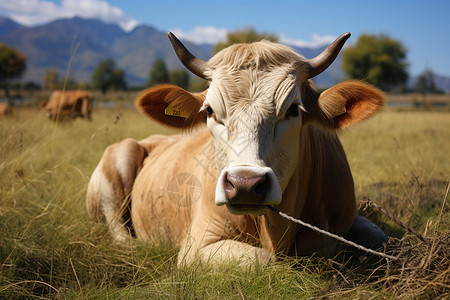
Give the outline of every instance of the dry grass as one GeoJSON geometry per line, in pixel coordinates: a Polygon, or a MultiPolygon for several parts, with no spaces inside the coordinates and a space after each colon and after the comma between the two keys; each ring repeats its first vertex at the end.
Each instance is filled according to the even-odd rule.
{"type": "Polygon", "coordinates": [[[385,286],[390,286],[393,290],[393,296],[398,297],[409,298],[417,295],[421,295],[434,298],[449,296],[450,282],[450,260],[449,256],[450,242],[450,233],[448,230],[441,233],[434,233],[428,239],[430,244],[418,243],[417,240],[409,236],[396,240],[390,241],[388,249],[402,259],[392,262],[386,270],[385,286]]]}
{"type": "Polygon", "coordinates": [[[417,111],[402,112],[387,109],[383,113],[351,130],[342,134],[342,138],[355,179],[357,199],[368,198],[390,211],[394,215],[424,235],[430,244],[423,242],[412,234],[408,233],[391,219],[372,208],[362,209],[361,213],[375,221],[391,236],[386,247],[386,253],[400,258],[391,262],[374,273],[375,287],[390,290],[395,298],[409,299],[418,297],[433,298],[445,298],[449,296],[450,290],[449,272],[450,268],[450,214],[448,196],[450,180],[450,122],[449,113],[441,111],[417,111]]]}
{"type": "Polygon", "coordinates": [[[436,104],[446,105],[446,106],[450,105],[450,94],[428,94],[426,95],[422,94],[414,93],[412,94],[389,94],[387,98],[388,103],[391,102],[415,103],[417,104],[421,103],[425,103],[429,105],[436,104]]]}
{"type": "Polygon", "coordinates": [[[428,221],[424,234],[426,242],[419,242],[416,236],[406,235],[399,239],[391,238],[387,246],[387,251],[399,257],[400,259],[391,263],[386,270],[386,284],[389,284],[394,289],[394,296],[407,296],[424,295],[435,298],[449,296],[450,288],[450,223],[447,199],[450,185],[448,181],[442,201],[441,209],[436,219],[428,221]]]}
{"type": "Polygon", "coordinates": [[[0,254],[0,298],[27,298],[256,298],[260,299],[287,298],[401,298],[448,298],[450,292],[449,279],[449,223],[448,182],[450,175],[450,120],[448,112],[420,111],[401,112],[386,110],[371,120],[341,134],[354,175],[358,200],[367,197],[386,208],[427,237],[431,244],[425,244],[399,227],[391,220],[372,209],[363,210],[363,214],[376,221],[391,237],[385,251],[401,259],[387,263],[377,258],[364,256],[348,262],[311,257],[295,259],[287,258],[267,268],[258,267],[250,271],[230,265],[215,271],[199,266],[183,269],[176,268],[176,248],[166,241],[149,245],[138,241],[126,246],[113,244],[105,226],[91,222],[87,216],[84,202],[87,182],[105,147],[126,137],[143,138],[152,133],[169,131],[150,122],[133,110],[123,109],[94,109],[93,121],[78,120],[62,124],[55,124],[47,120],[34,109],[16,109],[12,117],[0,120],[0,254]]]}

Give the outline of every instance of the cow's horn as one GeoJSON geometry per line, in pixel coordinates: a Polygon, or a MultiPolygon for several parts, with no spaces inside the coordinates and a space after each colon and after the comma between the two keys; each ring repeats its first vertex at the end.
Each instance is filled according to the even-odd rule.
{"type": "Polygon", "coordinates": [[[169,31],[168,36],[170,40],[178,58],[189,71],[203,79],[207,79],[204,73],[206,66],[206,62],[193,56],[179,40],[175,35],[170,32],[169,31]]]}
{"type": "Polygon", "coordinates": [[[343,34],[339,37],[331,44],[327,47],[324,51],[314,58],[307,60],[307,62],[310,66],[310,69],[308,79],[318,75],[328,68],[335,59],[342,48],[344,44],[351,34],[348,32],[343,34]]]}

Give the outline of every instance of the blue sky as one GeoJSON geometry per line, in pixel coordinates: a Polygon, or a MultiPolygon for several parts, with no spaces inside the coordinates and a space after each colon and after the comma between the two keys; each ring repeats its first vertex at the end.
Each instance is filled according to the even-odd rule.
{"type": "Polygon", "coordinates": [[[332,1],[324,0],[320,1],[232,0],[223,1],[165,0],[154,1],[116,0],[0,0],[0,15],[11,17],[20,23],[31,25],[41,24],[57,18],[77,16],[89,18],[99,18],[107,22],[113,22],[128,30],[139,24],[151,25],[162,31],[173,31],[181,37],[189,40],[214,42],[224,37],[226,32],[247,27],[254,27],[257,31],[278,34],[283,41],[305,46],[315,46],[328,43],[334,38],[347,31],[353,33],[349,43],[354,43],[361,33],[379,34],[383,33],[401,41],[408,49],[409,70],[415,76],[429,66],[437,74],[450,76],[450,1],[445,0],[407,1],[384,0],[370,1],[332,1]]]}

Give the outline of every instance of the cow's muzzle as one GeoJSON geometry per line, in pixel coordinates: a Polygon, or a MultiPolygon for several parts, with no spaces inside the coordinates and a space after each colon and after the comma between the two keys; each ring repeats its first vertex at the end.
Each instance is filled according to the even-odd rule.
{"type": "Polygon", "coordinates": [[[275,205],[281,203],[281,191],[280,186],[272,169],[267,167],[257,167],[240,166],[224,168],[219,176],[216,191],[216,197],[215,201],[216,205],[222,205],[226,204],[230,211],[234,213],[250,213],[268,205],[275,205]]]}
{"type": "Polygon", "coordinates": [[[226,173],[226,176],[223,177],[224,183],[223,182],[224,188],[225,196],[228,201],[233,204],[247,204],[249,200],[256,203],[262,203],[266,197],[269,190],[269,183],[270,181],[267,174],[260,175],[245,171],[238,174],[234,174],[226,173]]]}

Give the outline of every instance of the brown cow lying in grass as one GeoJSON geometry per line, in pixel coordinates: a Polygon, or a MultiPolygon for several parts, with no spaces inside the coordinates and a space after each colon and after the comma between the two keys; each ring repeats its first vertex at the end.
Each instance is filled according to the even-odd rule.
{"type": "Polygon", "coordinates": [[[49,100],[43,108],[48,117],[53,120],[63,119],[69,117],[73,118],[80,117],[84,118],[91,119],[92,107],[92,96],[90,92],[82,90],[77,90],[67,91],[55,90],[51,95],[49,100]]]}
{"type": "Polygon", "coordinates": [[[382,93],[374,87],[358,81],[345,81],[319,94],[312,86],[309,79],[321,73],[332,63],[350,34],[344,34],[316,58],[306,60],[287,47],[266,41],[249,44],[237,44],[221,51],[207,62],[195,58],[174,35],[169,34],[177,55],[187,68],[197,75],[210,81],[209,89],[197,94],[190,93],[176,86],[164,85],[146,90],[138,98],[137,107],[150,118],[168,126],[188,130],[189,134],[170,136],[155,135],[140,141],[126,139],[107,148],[88,185],[87,210],[93,218],[107,223],[114,238],[125,242],[130,235],[130,224],[137,238],[150,241],[164,236],[181,247],[178,258],[179,264],[189,264],[197,260],[204,262],[222,262],[237,260],[243,263],[259,262],[264,263],[274,259],[276,254],[293,255],[305,255],[318,251],[326,254],[334,246],[334,242],[315,232],[283,218],[267,208],[272,206],[294,217],[336,234],[342,235],[367,247],[375,247],[386,240],[386,235],[374,224],[357,213],[352,175],[344,151],[334,130],[349,127],[373,115],[382,107],[384,99],[382,93]]]}
{"type": "Polygon", "coordinates": [[[12,114],[12,110],[9,104],[7,103],[0,103],[0,116],[8,115],[12,114]]]}

